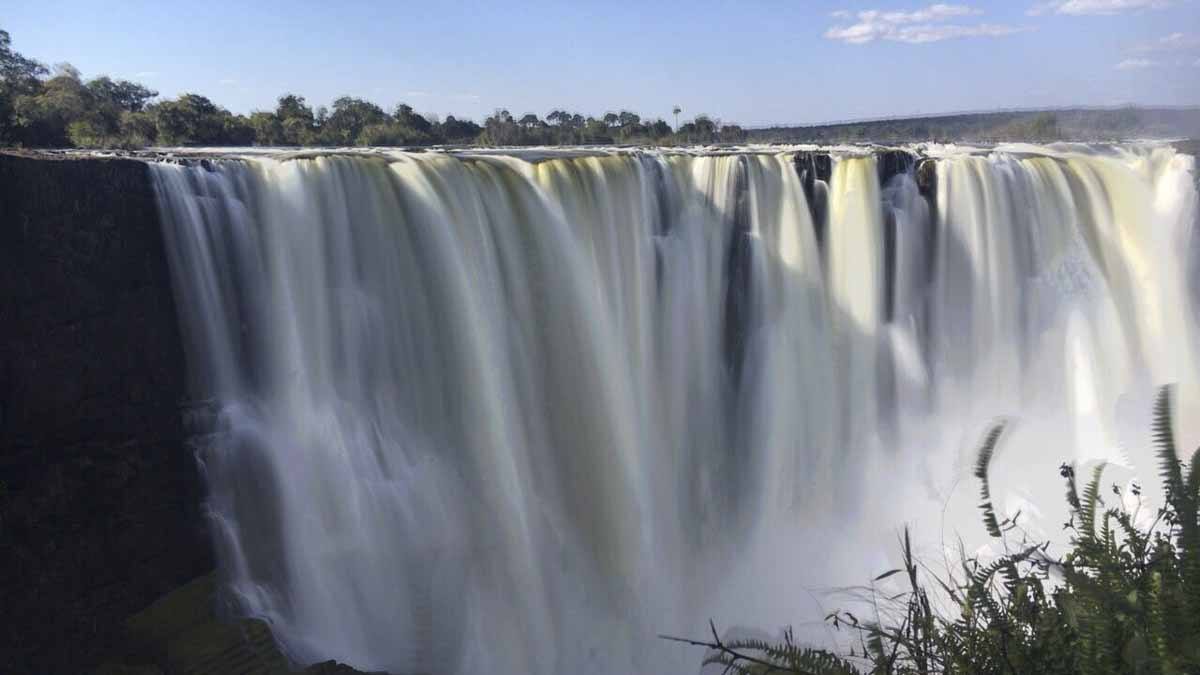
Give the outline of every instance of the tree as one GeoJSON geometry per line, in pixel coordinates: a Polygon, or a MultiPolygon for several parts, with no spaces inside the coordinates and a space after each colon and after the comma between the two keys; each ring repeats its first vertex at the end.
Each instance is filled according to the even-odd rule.
{"type": "Polygon", "coordinates": [[[304,97],[289,93],[278,98],[277,103],[277,107],[275,113],[282,122],[292,119],[299,119],[305,122],[311,126],[314,121],[314,116],[313,109],[308,106],[304,97]]]}
{"type": "Polygon", "coordinates": [[[609,112],[604,115],[602,119],[605,125],[610,128],[614,128],[620,125],[620,117],[615,113],[609,112]]]}
{"type": "Polygon", "coordinates": [[[481,143],[495,145],[508,145],[516,143],[519,137],[519,129],[510,112],[504,109],[500,109],[485,120],[484,131],[480,138],[481,143]]]}
{"type": "Polygon", "coordinates": [[[332,112],[322,126],[322,138],[332,144],[345,145],[353,145],[359,142],[359,135],[369,125],[381,124],[387,121],[387,117],[383,110],[377,105],[361,99],[345,96],[334,101],[332,112]]]}
{"type": "Polygon", "coordinates": [[[121,144],[125,147],[132,148],[146,147],[156,142],[157,136],[157,128],[155,122],[154,115],[146,111],[134,112],[127,111],[122,113],[119,125],[119,136],[121,144]]]}
{"type": "Polygon", "coordinates": [[[692,122],[686,123],[681,127],[677,133],[685,137],[688,142],[693,142],[708,143],[714,141],[717,136],[718,124],[707,115],[701,114],[695,118],[692,122]]]}
{"type": "Polygon", "coordinates": [[[675,127],[678,132],[679,129],[679,115],[682,111],[680,106],[677,105],[673,107],[673,114],[675,118],[675,127]]]}
{"type": "Polygon", "coordinates": [[[40,79],[48,72],[44,65],[32,59],[27,58],[12,50],[10,34],[0,29],[0,143],[8,143],[21,140],[15,113],[15,102],[18,96],[37,94],[41,85],[40,79]]]}
{"type": "Polygon", "coordinates": [[[69,62],[60,62],[54,65],[52,73],[54,77],[66,77],[78,81],[82,81],[82,76],[81,71],[69,62]]]}
{"type": "Polygon", "coordinates": [[[430,139],[429,135],[415,130],[405,125],[393,121],[370,125],[363,129],[358,140],[359,145],[388,147],[418,145],[427,143],[430,139]]]}
{"type": "Polygon", "coordinates": [[[28,58],[12,50],[10,34],[0,28],[0,78],[6,86],[25,85],[35,84],[39,78],[47,74],[47,68],[39,62],[28,58]]]}
{"type": "Polygon", "coordinates": [[[288,93],[278,98],[275,114],[280,124],[278,144],[297,146],[313,144],[319,141],[316,132],[318,121],[312,109],[306,102],[304,97],[288,93]]]}
{"type": "Polygon", "coordinates": [[[284,129],[279,117],[275,113],[264,111],[257,111],[250,114],[249,123],[254,132],[254,141],[256,145],[265,146],[277,146],[286,144],[284,129]]]}
{"type": "Polygon", "coordinates": [[[477,124],[469,120],[459,120],[449,114],[439,126],[438,134],[444,141],[461,143],[474,141],[480,134],[483,129],[477,124]]]}
{"type": "Polygon", "coordinates": [[[427,135],[431,133],[433,129],[433,124],[421,115],[416,113],[411,106],[401,103],[397,107],[393,115],[393,117],[397,123],[422,135],[427,135]]]}
{"type": "Polygon", "coordinates": [[[721,126],[719,133],[720,140],[727,143],[734,142],[741,142],[745,140],[747,135],[744,129],[738,125],[731,124],[721,126]]]}
{"type": "Polygon", "coordinates": [[[187,93],[174,100],[164,101],[151,108],[155,115],[157,132],[159,141],[168,145],[220,145],[225,137],[226,126],[224,119],[229,113],[220,108],[207,98],[197,94],[187,93]]]}
{"type": "Polygon", "coordinates": [[[303,118],[291,117],[282,121],[281,125],[282,131],[281,144],[295,146],[313,145],[319,142],[319,136],[316,128],[312,122],[306,122],[303,118]]]}
{"type": "Polygon", "coordinates": [[[240,115],[233,115],[222,108],[222,136],[217,142],[222,145],[243,146],[253,145],[255,139],[255,132],[247,117],[240,115]]]}
{"type": "Polygon", "coordinates": [[[87,88],[97,100],[107,102],[124,111],[139,112],[143,110],[148,101],[159,94],[155,91],[136,83],[124,80],[113,80],[107,76],[102,76],[90,80],[87,84],[87,88]]]}
{"type": "Polygon", "coordinates": [[[20,95],[14,101],[16,133],[26,145],[46,147],[68,147],[71,143],[67,126],[88,116],[93,108],[93,97],[77,76],[77,72],[68,70],[44,82],[37,93],[20,95]]]}
{"type": "Polygon", "coordinates": [[[519,124],[526,129],[533,129],[541,125],[541,121],[536,114],[531,113],[527,113],[519,120],[519,124]]]}
{"type": "Polygon", "coordinates": [[[612,139],[610,135],[610,126],[602,120],[589,117],[586,122],[583,128],[583,136],[581,140],[586,143],[595,144],[604,144],[611,143],[612,139]]]}

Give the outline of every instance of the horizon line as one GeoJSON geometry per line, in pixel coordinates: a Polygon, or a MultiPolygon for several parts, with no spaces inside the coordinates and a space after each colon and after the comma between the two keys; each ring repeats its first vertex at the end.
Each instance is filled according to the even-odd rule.
{"type": "Polygon", "coordinates": [[[1104,105],[1079,105],[1016,107],[971,109],[926,113],[869,117],[846,118],[819,122],[773,122],[751,123],[739,125],[748,130],[759,130],[777,128],[811,128],[915,119],[936,119],[955,116],[1033,112],[1109,111],[1129,109],[1179,111],[1193,111],[1200,112],[1200,103],[1179,105],[1131,103],[1104,105]]]}

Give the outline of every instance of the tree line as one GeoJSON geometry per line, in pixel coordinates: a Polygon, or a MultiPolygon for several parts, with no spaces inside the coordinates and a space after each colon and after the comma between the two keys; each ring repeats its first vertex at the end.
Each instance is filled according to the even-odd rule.
{"type": "Polygon", "coordinates": [[[1195,138],[1200,135],[1200,107],[1150,107],[1129,105],[1115,108],[1067,108],[1047,110],[1023,110],[963,113],[800,126],[781,126],[758,128],[748,134],[752,142],[823,143],[860,142],[890,143],[970,141],[977,142],[1032,141],[1095,141],[1137,138],[1195,138]]]}
{"type": "Polygon", "coordinates": [[[742,142],[747,134],[741,127],[701,115],[674,130],[663,119],[645,120],[631,111],[610,112],[597,118],[563,110],[552,110],[544,119],[530,112],[518,118],[506,110],[498,110],[481,124],[449,115],[442,119],[419,114],[403,102],[390,112],[367,100],[344,95],[329,106],[311,106],[303,96],[288,93],[280,97],[274,110],[235,114],[199,94],[185,93],[174,99],[159,99],[157,92],[139,83],[102,76],[87,80],[70,64],[59,64],[52,69],[11,49],[11,35],[0,29],[0,146],[75,148],[137,148],[152,146],[418,146],[438,144],[547,145],[632,143],[675,144],[742,142]]]}

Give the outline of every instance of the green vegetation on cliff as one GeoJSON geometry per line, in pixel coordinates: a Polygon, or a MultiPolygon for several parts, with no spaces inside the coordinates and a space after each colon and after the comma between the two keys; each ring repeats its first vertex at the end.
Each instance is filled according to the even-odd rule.
{"type": "Polygon", "coordinates": [[[156,100],[157,93],[139,84],[103,76],[85,81],[78,70],[66,63],[51,69],[12,50],[10,34],[0,29],[0,146],[67,148],[137,148],[149,146],[419,146],[436,144],[545,145],[634,143],[679,144],[745,141],[746,131],[701,114],[675,131],[663,119],[645,120],[631,111],[610,112],[598,118],[560,110],[551,111],[544,120],[532,112],[516,118],[508,110],[498,110],[482,124],[449,116],[442,120],[426,118],[404,103],[389,112],[372,102],[346,95],[314,110],[302,96],[288,93],[279,98],[275,111],[253,111],[249,116],[232,113],[202,95],[187,92],[174,99],[156,100]]]}
{"type": "Polygon", "coordinates": [[[847,655],[798,645],[788,630],[777,644],[759,640],[721,640],[714,625],[709,639],[682,641],[711,649],[705,661],[739,674],[784,673],[811,675],[890,675],[1043,673],[1050,675],[1180,675],[1200,672],[1200,452],[1194,453],[1185,469],[1176,450],[1169,390],[1163,389],[1156,403],[1153,430],[1163,488],[1163,505],[1154,512],[1144,512],[1139,485],[1112,486],[1114,506],[1103,498],[1103,464],[1093,466],[1081,493],[1074,465],[1061,466],[1069,509],[1070,550],[1060,558],[1053,555],[1050,543],[1028,539],[1015,518],[1001,520],[993,505],[988,469],[1004,428],[998,425],[989,432],[980,450],[974,475],[980,482],[982,520],[999,553],[989,558],[963,556],[960,570],[936,574],[914,557],[907,530],[902,543],[903,567],[881,573],[866,590],[875,615],[863,619],[842,610],[826,617],[834,628],[850,630],[856,644],[847,655]],[[902,580],[898,589],[888,585],[891,577],[902,580]]]}

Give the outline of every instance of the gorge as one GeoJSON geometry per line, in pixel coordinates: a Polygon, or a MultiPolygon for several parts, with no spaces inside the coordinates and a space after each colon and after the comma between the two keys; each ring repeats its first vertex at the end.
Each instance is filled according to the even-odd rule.
{"type": "MultiPolygon", "coordinates": [[[[655,639],[658,633],[696,634],[711,616],[728,625],[772,627],[821,619],[809,589],[857,583],[885,566],[897,526],[909,521],[931,541],[974,523],[973,491],[956,489],[985,423],[1001,414],[1021,420],[1009,452],[997,461],[1009,511],[1057,486],[1055,468],[1065,458],[1112,460],[1151,485],[1155,479],[1136,440],[1154,386],[1177,382],[1184,411],[1197,404],[1197,192],[1195,151],[1160,142],[1088,146],[747,147],[699,150],[219,151],[129,159],[0,157],[4,314],[17,329],[4,354],[3,462],[15,479],[4,496],[24,549],[6,561],[17,578],[39,567],[49,590],[81,559],[148,562],[109,573],[122,601],[113,606],[77,578],[60,602],[90,617],[116,621],[209,567],[214,552],[229,605],[269,624],[283,651],[300,664],[336,659],[361,669],[397,672],[693,672],[697,655],[655,639]],[[65,516],[86,523],[89,508],[139,514],[158,499],[157,519],[138,520],[128,541],[94,532],[65,553],[38,539],[38,519],[65,516]],[[65,474],[96,490],[97,503],[47,503],[65,474]],[[79,311],[67,299],[102,297],[110,312],[79,311]],[[150,540],[162,554],[137,557],[150,540]]],[[[1058,528],[1054,513],[1031,514],[1033,527],[1058,528]]],[[[20,658],[54,659],[49,641],[20,658]]],[[[30,589],[5,590],[37,608],[30,589]]]]}

